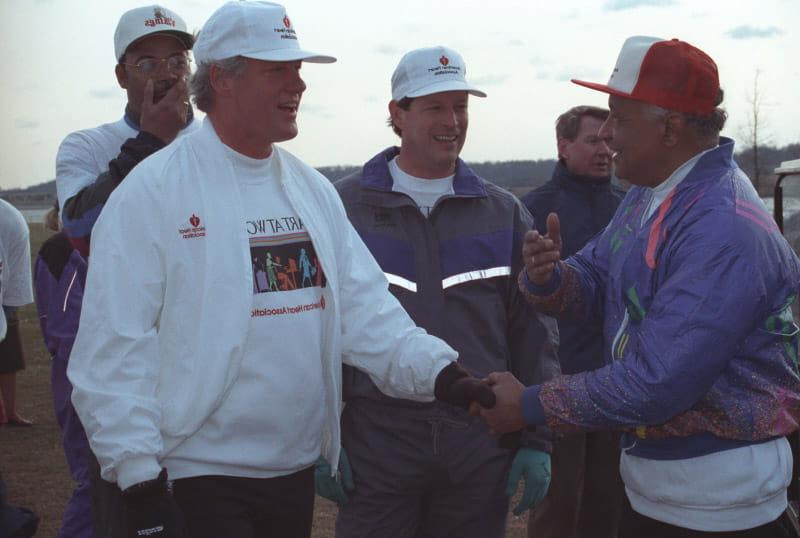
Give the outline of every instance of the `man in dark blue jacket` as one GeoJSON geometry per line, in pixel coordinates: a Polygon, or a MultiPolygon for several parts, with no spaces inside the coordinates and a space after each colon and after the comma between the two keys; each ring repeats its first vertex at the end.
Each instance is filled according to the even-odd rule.
{"type": "MultiPolygon", "coordinates": [[[[521,265],[521,238],[532,225],[529,213],[512,194],[479,177],[458,157],[468,130],[468,98],[486,95],[466,82],[464,61],[456,51],[443,46],[410,51],[400,62],[392,78],[391,127],[401,138],[401,147],[388,148],[368,161],[361,171],[336,183],[350,220],[383,270],[392,292],[418,325],[449,343],[459,354],[458,363],[478,378],[498,367],[529,379],[549,379],[558,372],[556,322],[533,311],[523,302],[513,276],[521,265]]],[[[504,535],[509,499],[524,476],[524,493],[513,513],[520,514],[545,496],[550,476],[550,436],[526,431],[514,446],[500,446],[481,423],[455,407],[385,397],[367,375],[345,366],[342,389],[346,403],[342,418],[343,451],[352,461],[352,475],[340,464],[349,499],[325,471],[318,474],[318,492],[342,504],[335,529],[338,538],[362,536],[496,538],[504,535]]]]}
{"type": "MultiPolygon", "coordinates": [[[[558,158],[551,180],[523,197],[522,201],[529,210],[540,233],[545,234],[547,217],[552,212],[562,217],[562,256],[565,260],[581,248],[607,225],[625,194],[610,182],[611,151],[597,133],[608,116],[608,110],[590,106],[576,106],[560,115],[556,123],[558,158]]],[[[613,538],[616,534],[623,497],[623,488],[619,473],[619,435],[610,431],[568,435],[556,441],[552,456],[552,478],[551,486],[543,502],[531,510],[528,531],[530,538],[574,538],[578,537],[613,538]]],[[[560,348],[559,355],[562,373],[569,374],[592,370],[603,366],[603,333],[600,324],[582,324],[559,319],[560,348]]]]}

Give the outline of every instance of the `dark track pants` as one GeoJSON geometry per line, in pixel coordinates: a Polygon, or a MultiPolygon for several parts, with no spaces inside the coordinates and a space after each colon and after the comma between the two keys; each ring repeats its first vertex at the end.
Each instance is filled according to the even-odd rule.
{"type": "Polygon", "coordinates": [[[348,403],[342,416],[343,445],[350,458],[356,490],[348,494],[350,501],[340,509],[336,524],[336,538],[370,537],[375,538],[496,538],[504,536],[509,499],[504,494],[512,452],[498,447],[497,440],[489,435],[484,426],[464,413],[454,412],[452,417],[435,416],[424,410],[388,408],[369,401],[363,406],[348,403]]]}
{"type": "MultiPolygon", "coordinates": [[[[308,538],[311,534],[314,503],[313,467],[295,473],[275,478],[261,479],[220,476],[201,476],[175,480],[172,484],[174,497],[182,512],[190,538],[308,538]]],[[[94,538],[128,538],[120,489],[115,484],[100,479],[98,462],[91,454],[90,475],[92,479],[92,501],[94,538]]]]}
{"type": "Polygon", "coordinates": [[[265,479],[218,476],[203,476],[181,479],[173,481],[173,495],[183,514],[190,538],[307,538],[311,536],[314,501],[314,486],[313,467],[289,475],[265,479]]]}

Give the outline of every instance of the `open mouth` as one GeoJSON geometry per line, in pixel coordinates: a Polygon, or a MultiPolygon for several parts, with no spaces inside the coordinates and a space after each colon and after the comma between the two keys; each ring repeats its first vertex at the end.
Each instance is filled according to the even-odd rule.
{"type": "Polygon", "coordinates": [[[285,112],[292,114],[297,114],[297,112],[299,107],[299,103],[294,102],[292,103],[287,103],[279,105],[279,109],[280,109],[285,112]]]}
{"type": "Polygon", "coordinates": [[[435,141],[442,142],[447,142],[451,143],[456,141],[457,139],[457,135],[436,135],[433,137],[435,141]]]}

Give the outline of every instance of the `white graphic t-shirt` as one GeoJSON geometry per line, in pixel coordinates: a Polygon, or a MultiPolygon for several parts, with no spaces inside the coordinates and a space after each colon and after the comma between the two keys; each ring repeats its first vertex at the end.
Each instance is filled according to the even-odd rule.
{"type": "Polygon", "coordinates": [[[196,433],[169,455],[170,476],[190,476],[200,474],[214,474],[262,478],[289,474],[312,465],[320,453],[324,416],[324,386],[322,378],[322,317],[325,305],[322,293],[326,280],[309,235],[281,189],[280,178],[275,176],[272,159],[251,159],[230,150],[237,177],[223,180],[238,181],[246,214],[241,225],[248,233],[253,274],[253,298],[250,315],[250,328],[240,373],[231,390],[219,408],[196,433]]]}
{"type": "Polygon", "coordinates": [[[454,194],[453,185],[454,174],[443,178],[430,179],[418,178],[407,173],[402,170],[397,163],[397,156],[389,162],[389,170],[393,180],[393,191],[397,192],[401,192],[411,197],[421,212],[425,217],[429,217],[432,210],[436,203],[442,196],[454,194]]]}

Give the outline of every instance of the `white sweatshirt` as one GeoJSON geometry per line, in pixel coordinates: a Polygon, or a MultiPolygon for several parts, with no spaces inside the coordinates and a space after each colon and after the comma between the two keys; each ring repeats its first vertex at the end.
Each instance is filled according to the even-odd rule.
{"type": "MultiPolygon", "coordinates": [[[[162,460],[195,431],[219,407],[238,377],[248,330],[254,282],[243,205],[228,156],[209,120],[200,130],[179,139],[139,164],[112,194],[94,228],[92,260],[89,268],[80,326],[67,371],[74,388],[72,399],[101,467],[102,477],[123,487],[156,477],[162,460]]],[[[388,396],[431,401],[436,375],[458,355],[448,345],[417,327],[389,291],[385,277],[348,220],[340,199],[326,178],[284,150],[272,146],[284,192],[307,229],[325,272],[322,371],[326,392],[322,455],[335,466],[340,452],[341,362],[363,369],[388,396]]]]}

